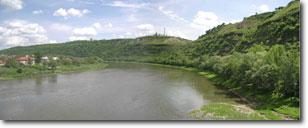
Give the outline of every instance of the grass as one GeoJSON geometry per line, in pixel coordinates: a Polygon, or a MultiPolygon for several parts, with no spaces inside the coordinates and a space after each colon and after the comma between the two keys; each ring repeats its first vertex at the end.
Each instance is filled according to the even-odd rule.
{"type": "Polygon", "coordinates": [[[201,71],[203,72],[198,72],[199,75],[207,77],[208,79],[212,79],[218,76],[217,75],[217,74],[211,72],[201,71]]]}
{"type": "Polygon", "coordinates": [[[194,110],[190,112],[190,116],[196,119],[203,120],[266,120],[267,118],[262,115],[258,112],[246,106],[242,105],[238,105],[223,103],[209,103],[211,104],[204,105],[201,109],[197,110],[194,110]]]}
{"type": "Polygon", "coordinates": [[[257,110],[257,112],[258,112],[266,117],[267,119],[272,120],[283,120],[286,118],[282,117],[283,116],[271,110],[257,110]]]}
{"type": "Polygon", "coordinates": [[[245,105],[239,105],[224,103],[210,103],[205,105],[200,109],[191,111],[189,114],[192,118],[194,118],[198,120],[298,120],[299,114],[299,109],[297,108],[285,106],[278,108],[274,110],[265,109],[263,110],[256,110],[249,107],[245,105]],[[291,117],[287,115],[289,115],[294,115],[291,117]]]}
{"type": "Polygon", "coordinates": [[[282,106],[273,110],[279,113],[284,114],[291,117],[292,118],[297,119],[297,121],[300,117],[300,108],[296,107],[282,106]]]}

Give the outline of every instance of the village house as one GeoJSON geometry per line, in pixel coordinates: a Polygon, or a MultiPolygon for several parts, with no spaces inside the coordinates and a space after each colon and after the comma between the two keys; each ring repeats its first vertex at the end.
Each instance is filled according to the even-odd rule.
{"type": "Polygon", "coordinates": [[[0,66],[4,66],[6,64],[5,60],[1,59],[0,60],[0,66]]]}
{"type": "Polygon", "coordinates": [[[52,57],[52,60],[56,61],[60,59],[57,57],[52,57]]]}
{"type": "Polygon", "coordinates": [[[6,56],[2,55],[0,55],[0,66],[4,66],[6,63],[6,56]]]}
{"type": "Polygon", "coordinates": [[[42,62],[49,62],[49,60],[48,56],[44,56],[41,58],[42,62]]]}
{"type": "Polygon", "coordinates": [[[24,56],[22,56],[16,57],[16,61],[17,61],[22,64],[26,65],[30,64],[33,65],[35,63],[33,58],[28,55],[24,56]]]}

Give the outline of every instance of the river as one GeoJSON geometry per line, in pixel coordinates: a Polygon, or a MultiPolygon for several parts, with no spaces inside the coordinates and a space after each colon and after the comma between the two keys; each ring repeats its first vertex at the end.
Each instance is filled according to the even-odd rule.
{"type": "Polygon", "coordinates": [[[235,103],[240,99],[226,95],[225,91],[216,88],[210,81],[194,72],[184,70],[170,67],[146,64],[128,63],[111,63],[108,67],[102,70],[76,73],[61,74],[37,77],[29,79],[11,80],[0,81],[0,119],[5,120],[182,120],[191,119],[188,114],[191,110],[200,108],[203,105],[212,102],[218,102],[235,103]]]}

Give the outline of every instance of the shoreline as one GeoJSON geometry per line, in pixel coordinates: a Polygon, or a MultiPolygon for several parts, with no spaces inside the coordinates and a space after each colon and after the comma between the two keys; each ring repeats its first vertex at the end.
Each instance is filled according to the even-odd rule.
{"type": "MultiPolygon", "coordinates": [[[[41,70],[36,70],[36,72],[32,72],[28,73],[11,75],[5,76],[0,76],[0,81],[15,80],[25,79],[29,78],[33,78],[39,76],[47,76],[57,74],[62,74],[79,72],[92,71],[99,69],[103,69],[107,67],[109,65],[105,63],[98,63],[96,64],[83,64],[79,66],[73,65],[74,66],[70,65],[66,66],[67,65],[60,65],[59,68],[54,71],[54,72],[50,70],[46,70],[40,71],[41,70]]],[[[27,68],[22,68],[24,69],[33,70],[33,67],[25,67],[27,68]]],[[[10,70],[12,71],[18,69],[14,69],[6,68],[6,70],[10,70]]],[[[0,67],[0,71],[2,69],[3,67],[0,67]]],[[[10,71],[6,71],[8,72],[10,71]]]]}

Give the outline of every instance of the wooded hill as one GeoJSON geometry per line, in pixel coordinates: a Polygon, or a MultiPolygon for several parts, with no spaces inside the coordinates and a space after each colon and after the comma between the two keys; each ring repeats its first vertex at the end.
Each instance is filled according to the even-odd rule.
{"type": "Polygon", "coordinates": [[[60,55],[80,57],[88,57],[95,56],[100,57],[106,60],[122,60],[122,59],[126,60],[132,58],[149,56],[156,55],[162,52],[173,48],[174,47],[185,45],[192,42],[191,41],[184,39],[176,37],[162,36],[147,36],[134,39],[119,39],[105,40],[83,41],[74,41],[65,43],[57,44],[48,44],[31,46],[21,47],[16,47],[0,51],[0,54],[13,55],[23,55],[28,54],[30,55],[39,52],[44,55],[60,55]]]}
{"type": "Polygon", "coordinates": [[[286,7],[282,7],[276,8],[275,12],[270,12],[261,14],[257,14],[246,18],[242,21],[234,24],[223,24],[216,27],[212,29],[207,31],[205,35],[200,36],[196,42],[202,43],[202,48],[201,46],[199,50],[204,54],[205,53],[213,55],[214,54],[224,55],[234,51],[243,52],[247,49],[256,44],[262,44],[270,46],[277,44],[288,45],[294,44],[299,46],[300,30],[300,4],[299,0],[291,1],[286,7]]]}

